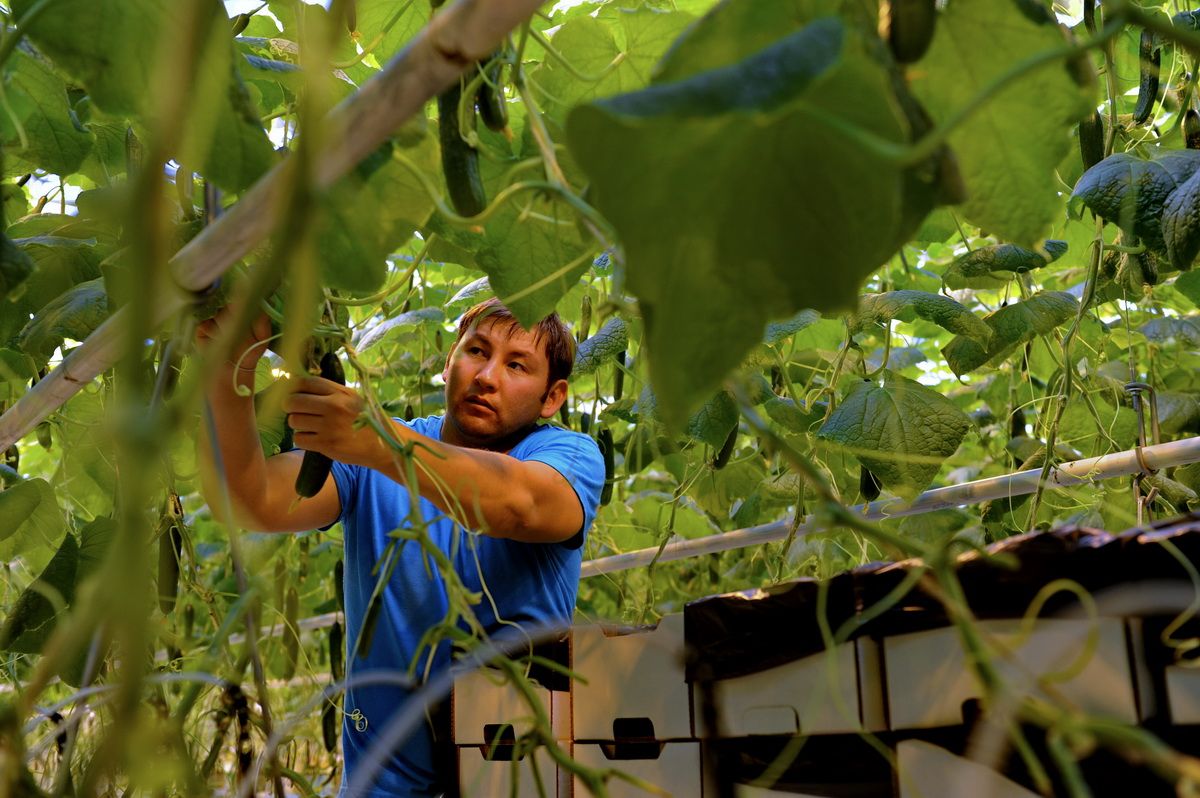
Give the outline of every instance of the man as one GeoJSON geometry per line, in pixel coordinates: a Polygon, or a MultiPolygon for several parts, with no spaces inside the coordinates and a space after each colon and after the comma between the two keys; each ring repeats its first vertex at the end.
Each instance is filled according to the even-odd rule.
{"type": "MultiPolygon", "coordinates": [[[[450,606],[446,585],[426,552],[413,540],[395,552],[392,531],[419,528],[450,562],[466,589],[487,594],[473,613],[489,634],[505,625],[569,622],[574,610],[584,537],[594,518],[605,473],[599,451],[590,437],[537,422],[552,418],[564,402],[574,355],[573,338],[554,313],[527,332],[500,302],[491,299],[464,313],[444,368],[446,413],[405,423],[392,419],[389,432],[395,443],[411,448],[416,484],[410,485],[406,460],[370,426],[356,424],[365,405],[355,390],[320,378],[304,377],[283,404],[298,449],[320,452],[335,460],[330,477],[314,497],[298,501],[293,487],[304,452],[290,451],[265,459],[258,440],[252,397],[239,395],[233,384],[253,387],[254,365],[265,351],[269,325],[262,317],[237,351],[248,353],[239,363],[225,363],[207,391],[225,471],[225,486],[206,486],[212,505],[227,488],[236,519],[248,528],[269,531],[302,531],[344,522],[345,590],[349,675],[378,670],[405,672],[413,662],[437,670],[449,666],[450,650],[445,642],[430,650],[421,637],[446,618],[450,606]],[[383,580],[381,612],[366,656],[355,656],[355,647],[377,579],[383,580]],[[394,556],[394,570],[388,576],[379,565],[394,556]],[[417,509],[410,506],[410,488],[420,495],[417,509]]],[[[408,693],[396,687],[364,687],[347,690],[343,711],[357,721],[342,725],[346,778],[408,693]]],[[[422,796],[435,794],[447,774],[435,772],[432,736],[425,728],[392,754],[371,795],[422,796]]],[[[228,316],[222,313],[198,329],[201,343],[213,337],[228,316]]]]}

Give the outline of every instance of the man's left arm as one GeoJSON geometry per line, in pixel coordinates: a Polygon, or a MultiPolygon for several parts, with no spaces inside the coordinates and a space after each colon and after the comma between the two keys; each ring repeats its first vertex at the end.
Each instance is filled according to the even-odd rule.
{"type": "MultiPolygon", "coordinates": [[[[402,424],[388,420],[394,441],[412,448],[417,491],[465,527],[491,536],[525,542],[552,543],[567,541],[584,527],[585,515],[583,502],[567,477],[556,468],[538,460],[521,460],[506,454],[452,445],[423,436],[402,424]]],[[[401,454],[371,427],[354,427],[362,407],[362,399],[353,391],[326,381],[304,380],[300,392],[284,403],[294,428],[294,441],[298,448],[317,451],[338,461],[372,468],[402,484],[408,484],[408,466],[401,454]]]]}

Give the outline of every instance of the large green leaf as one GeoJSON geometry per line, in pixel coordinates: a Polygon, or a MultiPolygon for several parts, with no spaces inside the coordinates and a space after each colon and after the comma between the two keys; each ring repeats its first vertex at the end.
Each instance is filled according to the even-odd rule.
{"type": "Polygon", "coordinates": [[[818,432],[819,437],[843,446],[874,473],[883,486],[903,497],[911,499],[929,486],[944,460],[957,450],[971,424],[970,420],[956,405],[936,391],[889,371],[885,371],[882,382],[867,380],[855,382],[847,395],[818,432]]]}
{"type": "Polygon", "coordinates": [[[943,295],[914,290],[900,290],[879,294],[867,294],[862,297],[858,311],[850,321],[851,332],[858,332],[871,324],[879,324],[896,319],[911,321],[918,317],[934,323],[951,332],[969,337],[985,345],[990,341],[992,334],[991,328],[982,320],[952,298],[943,295]]]}
{"type": "Polygon", "coordinates": [[[397,140],[389,140],[321,198],[321,215],[317,226],[318,246],[324,279],[328,286],[354,293],[366,293],[380,287],[386,275],[386,258],[411,238],[414,230],[423,225],[435,207],[432,199],[407,164],[426,172],[436,169],[437,151],[434,137],[418,133],[404,136],[404,147],[397,140]]]}
{"type": "Polygon", "coordinates": [[[59,175],[68,175],[77,171],[93,147],[93,136],[78,122],[70,108],[66,84],[43,59],[27,47],[21,47],[12,56],[3,76],[6,96],[11,113],[0,113],[0,127],[6,152],[30,168],[40,168],[59,175]],[[24,140],[14,123],[19,120],[24,140]]]}
{"type": "Polygon", "coordinates": [[[617,20],[615,25],[587,16],[571,19],[553,34],[553,45],[570,61],[570,68],[551,58],[531,73],[531,84],[541,90],[540,101],[548,113],[560,121],[577,104],[620,93],[635,91],[649,84],[652,69],[662,55],[693,18],[689,14],[657,10],[644,7],[616,12],[617,20]],[[578,74],[597,78],[593,80],[579,80],[578,74]]]}
{"type": "Polygon", "coordinates": [[[1162,344],[1178,343],[1187,348],[1196,349],[1200,348],[1200,315],[1179,317],[1160,317],[1151,319],[1141,326],[1140,330],[1149,340],[1162,344]]]}
{"type": "MultiPolygon", "coordinates": [[[[1065,206],[1054,171],[1072,147],[1069,132],[1077,121],[1093,111],[1095,102],[1090,92],[1077,86],[1061,60],[1055,59],[1012,82],[968,118],[949,136],[969,195],[961,211],[968,220],[1007,240],[1029,248],[1045,237],[1065,206]]],[[[991,0],[953,0],[939,16],[934,41],[918,68],[908,71],[912,88],[936,122],[943,122],[975,100],[985,89],[1026,59],[1064,45],[1064,37],[1057,25],[1035,23],[1021,13],[1017,3],[991,0]]]]}
{"type": "Polygon", "coordinates": [[[1076,184],[1071,199],[1073,205],[1081,203],[1097,215],[1140,239],[1151,249],[1165,250],[1162,225],[1163,208],[1168,198],[1200,168],[1200,150],[1174,150],[1161,153],[1149,161],[1130,153],[1118,153],[1103,160],[1084,173],[1076,184]]]}
{"type": "Polygon", "coordinates": [[[108,303],[102,278],[79,284],[48,304],[24,327],[18,338],[19,347],[44,365],[66,338],[82,341],[105,320],[108,314],[108,303]]]}
{"type": "Polygon", "coordinates": [[[1043,243],[1044,253],[1009,244],[996,245],[981,247],[967,253],[956,259],[943,274],[943,281],[946,287],[955,290],[965,288],[1004,288],[1015,274],[1021,274],[1044,266],[1057,260],[1068,250],[1066,242],[1058,240],[1048,240],[1043,243]]]}
{"type": "Polygon", "coordinates": [[[971,338],[959,335],[941,350],[952,372],[961,376],[987,364],[1008,356],[1020,345],[1049,332],[1075,315],[1079,305],[1072,295],[1064,292],[1045,292],[997,310],[984,319],[993,332],[992,339],[986,347],[971,338]]]}
{"type": "Polygon", "coordinates": [[[592,373],[604,363],[614,357],[618,353],[626,350],[628,342],[628,326],[622,318],[615,316],[606,321],[600,329],[578,346],[572,375],[577,376],[592,373]]]}
{"type": "Polygon", "coordinates": [[[0,233],[0,301],[17,297],[17,290],[24,291],[23,285],[34,269],[34,264],[30,257],[7,236],[0,233]]]}
{"type": "Polygon", "coordinates": [[[902,142],[905,128],[893,104],[885,72],[865,54],[856,36],[833,19],[818,21],[738,64],[574,109],[568,123],[568,142],[591,181],[596,204],[618,229],[627,257],[627,286],[639,299],[645,321],[651,376],[668,417],[681,424],[698,398],[708,394],[760,339],[767,320],[808,308],[822,311],[853,308],[861,280],[888,258],[902,229],[902,170],[849,140],[835,128],[847,124],[902,142]],[[797,202],[806,197],[819,198],[797,213],[797,202]]]}
{"type": "Polygon", "coordinates": [[[1200,308],[1200,270],[1190,271],[1180,275],[1174,282],[1175,289],[1184,295],[1195,307],[1200,308]]]}
{"type": "Polygon", "coordinates": [[[689,420],[687,431],[689,436],[719,450],[732,430],[737,426],[740,416],[737,405],[732,395],[727,391],[719,391],[696,412],[689,420]]]}
{"type": "Polygon", "coordinates": [[[10,560],[35,547],[51,548],[61,537],[65,528],[65,519],[57,504],[53,489],[45,479],[33,478],[14,485],[0,493],[0,558],[10,560]]]}
{"type": "Polygon", "coordinates": [[[74,598],[79,551],[78,543],[73,535],[68,532],[58,550],[34,583],[22,591],[0,630],[0,650],[27,653],[38,653],[54,629],[58,615],[70,605],[74,598]]]}
{"type": "MultiPolygon", "coordinates": [[[[154,68],[154,59],[171,2],[167,0],[55,0],[54,8],[38,16],[28,28],[28,35],[60,68],[87,87],[96,105],[113,114],[135,114],[141,110],[148,97],[154,68]]],[[[13,0],[12,7],[19,20],[36,4],[37,0],[13,0]]]]}
{"type": "Polygon", "coordinates": [[[721,0],[677,39],[654,70],[654,81],[662,82],[679,80],[706,70],[729,65],[793,32],[818,18],[836,14],[840,0],[776,0],[767,4],[756,0],[721,0]]]}

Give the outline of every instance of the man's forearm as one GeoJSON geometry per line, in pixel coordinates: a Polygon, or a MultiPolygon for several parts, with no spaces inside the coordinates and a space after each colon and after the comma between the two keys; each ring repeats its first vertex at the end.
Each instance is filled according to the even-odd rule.
{"type": "Polygon", "coordinates": [[[202,422],[199,439],[202,462],[202,483],[208,503],[215,513],[221,516],[226,514],[226,493],[232,506],[235,521],[253,520],[255,501],[260,500],[266,489],[266,463],[259,441],[253,395],[254,371],[229,366],[222,368],[209,388],[206,397],[212,421],[210,426],[207,409],[202,422]],[[235,373],[238,385],[246,390],[247,396],[240,396],[233,388],[235,373]],[[219,463],[213,452],[214,442],[219,450],[219,463]]]}

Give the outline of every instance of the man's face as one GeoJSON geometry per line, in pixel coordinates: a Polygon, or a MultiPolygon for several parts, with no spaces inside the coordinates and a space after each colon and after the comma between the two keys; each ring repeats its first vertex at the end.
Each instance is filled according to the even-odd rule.
{"type": "Polygon", "coordinates": [[[544,347],[533,335],[520,327],[485,319],[474,328],[467,331],[451,352],[444,371],[447,413],[442,435],[447,443],[506,451],[515,443],[514,436],[541,418],[550,418],[557,412],[566,396],[566,380],[559,380],[548,386],[549,366],[544,347]]]}

